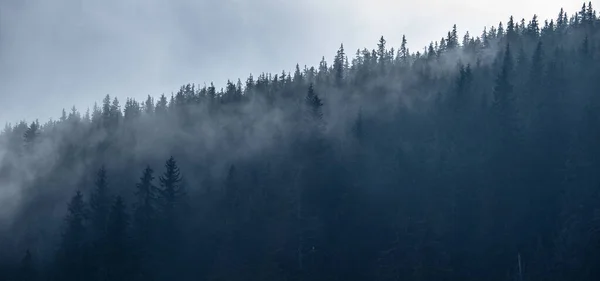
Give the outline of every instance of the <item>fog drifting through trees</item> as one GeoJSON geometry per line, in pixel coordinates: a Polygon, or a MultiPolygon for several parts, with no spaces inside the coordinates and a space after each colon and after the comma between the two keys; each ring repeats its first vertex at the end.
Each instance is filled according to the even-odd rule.
{"type": "Polygon", "coordinates": [[[388,46],[383,36],[375,48],[352,51],[340,46],[332,61],[324,58],[316,68],[297,65],[293,73],[265,73],[229,83],[221,90],[212,85],[184,85],[171,96],[148,97],[147,101],[119,100],[108,95],[88,111],[65,110],[57,121],[8,124],[0,136],[0,280],[598,280],[600,276],[600,110],[600,21],[589,2],[571,16],[561,10],[556,19],[507,20],[478,34],[459,34],[457,26],[422,50],[407,50],[405,38],[401,46],[388,46]]]}

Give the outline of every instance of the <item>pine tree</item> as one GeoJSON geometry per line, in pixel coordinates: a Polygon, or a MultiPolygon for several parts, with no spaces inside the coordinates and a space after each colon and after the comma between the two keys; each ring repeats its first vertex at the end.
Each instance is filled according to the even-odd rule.
{"type": "Polygon", "coordinates": [[[410,55],[409,50],[407,47],[407,42],[406,37],[407,36],[403,35],[402,38],[401,46],[399,50],[399,56],[397,56],[401,62],[403,66],[408,66],[408,59],[410,55]]]}
{"type": "Polygon", "coordinates": [[[107,226],[106,249],[105,264],[106,262],[106,272],[107,280],[124,281],[131,280],[132,259],[131,255],[129,231],[129,219],[123,199],[119,196],[117,196],[111,208],[107,226]]]}
{"type": "Polygon", "coordinates": [[[148,165],[143,172],[143,174],[136,186],[135,195],[137,199],[134,208],[134,226],[138,232],[139,231],[138,235],[147,235],[151,230],[151,224],[156,218],[156,211],[158,196],[158,190],[153,183],[154,178],[153,174],[154,172],[148,165]]]}
{"type": "Polygon", "coordinates": [[[508,111],[512,109],[514,100],[513,99],[513,86],[511,83],[511,79],[513,68],[513,60],[510,47],[510,43],[508,43],[505,50],[503,62],[501,70],[497,77],[495,81],[494,92],[494,101],[493,105],[495,109],[495,113],[500,115],[504,119],[511,115],[508,111]]]}
{"type": "Polygon", "coordinates": [[[67,114],[65,109],[63,107],[61,114],[61,116],[59,120],[62,122],[65,122],[67,119],[67,114]]]}
{"type": "Polygon", "coordinates": [[[323,102],[315,92],[312,82],[309,86],[307,94],[305,98],[305,102],[308,108],[309,112],[307,118],[313,122],[321,122],[323,117],[323,113],[322,110],[323,102]]]}
{"type": "Polygon", "coordinates": [[[154,252],[155,248],[153,242],[156,237],[157,232],[158,206],[158,188],[153,184],[154,178],[153,174],[154,172],[148,165],[144,170],[141,177],[136,185],[135,195],[136,201],[133,207],[133,242],[135,246],[135,254],[136,268],[139,273],[140,280],[147,280],[152,276],[153,266],[155,259],[154,252]]]}
{"type": "Polygon", "coordinates": [[[179,168],[174,158],[170,157],[167,161],[165,165],[166,170],[163,175],[159,177],[160,184],[162,188],[160,189],[159,193],[163,202],[162,203],[165,214],[168,214],[173,211],[176,205],[181,198],[186,194],[184,189],[182,185],[182,179],[179,168]]]}
{"type": "Polygon", "coordinates": [[[94,189],[90,197],[90,223],[92,233],[98,240],[105,236],[106,230],[106,224],[110,207],[110,196],[108,188],[106,168],[103,165],[98,171],[96,176],[94,189]]]}
{"type": "Polygon", "coordinates": [[[32,122],[30,126],[28,127],[23,136],[24,138],[25,145],[27,149],[31,149],[34,143],[37,139],[39,135],[40,126],[38,121],[37,120],[33,122],[32,122]]]}
{"type": "Polygon", "coordinates": [[[111,116],[112,116],[111,111],[111,100],[110,95],[107,94],[103,100],[101,113],[102,115],[102,121],[105,126],[109,126],[107,125],[110,124],[111,116]]]}
{"type": "Polygon", "coordinates": [[[72,106],[69,114],[67,120],[68,120],[72,122],[77,123],[80,121],[81,121],[81,115],[78,111],[75,106],[72,106]]]}
{"type": "Polygon", "coordinates": [[[489,41],[488,32],[486,27],[484,27],[481,37],[482,47],[484,48],[488,48],[489,46],[489,41]]]}
{"type": "Polygon", "coordinates": [[[161,116],[162,116],[166,115],[168,108],[168,102],[166,96],[163,94],[162,93],[159,99],[156,104],[155,108],[154,112],[155,110],[156,115],[161,116]]]}
{"type": "Polygon", "coordinates": [[[446,40],[447,45],[447,49],[450,50],[456,49],[459,45],[458,37],[457,28],[456,24],[454,24],[451,32],[448,32],[448,34],[446,40]]]}
{"type": "Polygon", "coordinates": [[[335,82],[337,87],[341,87],[343,84],[345,75],[344,73],[345,71],[344,62],[346,58],[345,55],[343,44],[342,43],[334,59],[334,64],[335,82]]]}
{"type": "Polygon", "coordinates": [[[380,68],[382,74],[385,70],[387,66],[386,64],[387,60],[386,53],[387,55],[386,48],[386,41],[383,36],[381,36],[378,43],[377,48],[378,46],[377,53],[377,58],[380,68]]]}
{"type": "MultiPolygon", "coordinates": [[[[430,43],[426,51],[427,59],[428,61],[433,62],[436,57],[437,57],[433,42],[430,42],[430,43]]],[[[440,52],[439,52],[440,54],[442,53],[440,52]]]]}
{"type": "Polygon", "coordinates": [[[324,56],[323,56],[319,64],[319,66],[317,74],[317,81],[319,84],[328,82],[327,81],[328,73],[329,69],[327,63],[324,56]]]}
{"type": "Polygon", "coordinates": [[[113,124],[113,126],[120,123],[121,120],[123,116],[123,114],[121,110],[120,104],[117,98],[118,97],[115,97],[112,102],[111,106],[110,107],[110,114],[111,124],[113,124]]]}
{"type": "Polygon", "coordinates": [[[170,280],[174,274],[176,274],[178,268],[183,265],[179,254],[182,249],[183,244],[181,244],[183,220],[183,211],[186,206],[186,192],[183,186],[183,179],[181,175],[180,170],[174,158],[170,157],[165,164],[166,171],[159,178],[160,185],[159,194],[160,209],[161,215],[158,247],[159,251],[158,253],[160,260],[167,259],[163,262],[164,267],[159,273],[158,280],[170,280]]]}
{"type": "Polygon", "coordinates": [[[508,42],[513,43],[514,43],[514,41],[517,37],[517,25],[515,24],[513,16],[510,16],[507,26],[506,35],[508,42]]]}
{"type": "Polygon", "coordinates": [[[72,281],[85,280],[89,277],[89,256],[87,252],[88,248],[87,241],[87,228],[86,223],[88,216],[88,211],[81,192],[77,191],[68,204],[68,212],[66,216],[64,228],[62,234],[58,260],[60,268],[58,273],[60,280],[72,281]]]}
{"type": "Polygon", "coordinates": [[[531,63],[531,68],[529,78],[529,80],[531,87],[530,89],[532,94],[538,98],[542,98],[537,96],[537,95],[541,89],[544,70],[544,58],[543,45],[542,41],[538,41],[537,45],[532,58],[531,63]]]}
{"type": "Polygon", "coordinates": [[[296,64],[295,71],[293,77],[293,82],[295,83],[296,87],[298,87],[304,83],[303,78],[303,76],[300,70],[299,65],[300,64],[296,64]]]}
{"type": "Polygon", "coordinates": [[[532,20],[529,23],[527,29],[527,33],[531,38],[536,39],[540,34],[539,22],[538,21],[537,15],[534,15],[532,20]]]}
{"type": "Polygon", "coordinates": [[[92,191],[90,198],[90,229],[92,248],[95,254],[93,258],[94,268],[94,275],[98,278],[102,278],[106,273],[106,260],[103,258],[106,253],[106,243],[107,225],[110,208],[110,196],[108,188],[106,170],[103,165],[98,171],[96,176],[94,189],[92,191]]]}
{"type": "Polygon", "coordinates": [[[153,114],[155,109],[154,106],[154,99],[149,95],[148,95],[146,100],[144,104],[144,111],[147,115],[151,115],[153,114]]]}
{"type": "Polygon", "coordinates": [[[557,18],[556,22],[558,31],[563,31],[566,27],[568,23],[568,22],[566,19],[566,14],[563,8],[562,7],[557,18]]]}
{"type": "Polygon", "coordinates": [[[505,35],[505,31],[503,25],[503,24],[504,23],[500,22],[497,29],[496,34],[496,38],[502,39],[505,35]]]}

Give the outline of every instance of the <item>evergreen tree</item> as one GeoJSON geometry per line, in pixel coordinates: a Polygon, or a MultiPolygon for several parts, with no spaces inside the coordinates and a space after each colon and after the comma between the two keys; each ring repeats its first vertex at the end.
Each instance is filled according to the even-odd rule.
{"type": "Polygon", "coordinates": [[[312,83],[309,86],[307,94],[305,98],[305,102],[308,108],[309,112],[307,117],[312,121],[310,122],[319,122],[323,119],[323,114],[322,109],[323,103],[319,96],[316,94],[312,83]]]}
{"type": "Polygon", "coordinates": [[[378,43],[377,48],[378,46],[377,53],[377,58],[382,74],[384,70],[385,72],[387,59],[386,54],[387,56],[386,47],[386,43],[387,43],[383,36],[381,36],[378,43]]]}
{"type": "Polygon", "coordinates": [[[343,85],[344,81],[345,74],[344,73],[345,71],[344,62],[346,58],[345,55],[343,44],[342,44],[337,52],[337,53],[334,59],[334,64],[335,82],[337,87],[341,87],[343,85]]]}
{"type": "Polygon", "coordinates": [[[180,170],[174,158],[170,157],[165,164],[166,171],[159,178],[160,186],[159,193],[160,211],[162,216],[160,222],[159,244],[158,245],[160,260],[164,259],[162,270],[158,273],[158,280],[169,280],[177,271],[182,266],[181,253],[183,244],[181,244],[182,233],[183,209],[186,205],[186,192],[183,186],[180,170]]]}
{"type": "Polygon", "coordinates": [[[89,258],[87,240],[87,227],[86,223],[88,216],[88,211],[81,192],[77,191],[68,205],[68,210],[62,235],[58,259],[59,266],[58,278],[69,281],[86,280],[90,277],[89,270],[89,258]]]}
{"type": "MultiPolygon", "coordinates": [[[[495,81],[493,97],[493,113],[499,119],[498,122],[514,125],[514,120],[510,119],[516,117],[515,97],[513,92],[514,88],[511,82],[513,67],[513,60],[511,52],[510,43],[508,43],[504,52],[502,68],[495,81]]],[[[510,135],[515,132],[508,131],[500,131],[497,133],[510,135]]],[[[508,128],[502,128],[509,130],[508,128]]]]}
{"type": "Polygon", "coordinates": [[[317,78],[317,81],[319,84],[323,84],[327,83],[328,72],[329,70],[325,57],[322,57],[321,61],[320,61],[318,70],[316,78],[317,78]]]}
{"type": "Polygon", "coordinates": [[[154,178],[153,174],[154,172],[148,165],[137,183],[135,192],[136,200],[133,209],[133,242],[135,246],[137,263],[136,267],[139,271],[139,278],[146,281],[150,278],[155,257],[153,255],[153,242],[156,237],[157,226],[158,188],[153,184],[154,178]]]}
{"type": "Polygon", "coordinates": [[[409,50],[407,47],[407,41],[405,35],[403,35],[402,38],[401,46],[399,50],[400,53],[398,57],[402,63],[403,66],[407,66],[408,62],[409,55],[409,50]]]}
{"type": "Polygon", "coordinates": [[[89,204],[90,210],[90,229],[92,248],[95,254],[93,257],[94,269],[94,275],[98,278],[103,278],[107,273],[107,265],[105,260],[107,225],[108,217],[110,209],[110,196],[108,188],[106,170],[103,165],[98,171],[95,181],[95,185],[91,195],[89,204]]]}
{"type": "Polygon", "coordinates": [[[106,234],[106,224],[110,207],[110,196],[108,188],[106,168],[103,165],[98,171],[96,176],[94,188],[90,197],[90,225],[92,233],[98,240],[106,234]]]}
{"type": "Polygon", "coordinates": [[[451,32],[448,32],[448,35],[446,39],[447,48],[448,50],[452,50],[458,47],[459,45],[457,30],[457,28],[456,24],[454,24],[451,32]]]}
{"type": "Polygon", "coordinates": [[[174,158],[170,157],[165,164],[166,171],[159,178],[161,188],[159,189],[159,193],[162,210],[164,216],[167,221],[174,221],[176,209],[181,202],[186,194],[185,190],[182,184],[182,179],[179,168],[174,158]]]}
{"type": "Polygon", "coordinates": [[[163,94],[162,94],[156,104],[155,109],[156,114],[160,116],[164,116],[167,112],[168,106],[168,102],[166,96],[163,94]]]}
{"type": "Polygon", "coordinates": [[[25,145],[27,148],[31,148],[38,137],[40,132],[40,126],[38,121],[36,120],[34,123],[33,121],[29,127],[28,127],[23,136],[24,137],[25,145]]]}
{"type": "Polygon", "coordinates": [[[155,109],[154,104],[154,100],[149,94],[144,104],[144,111],[147,115],[151,115],[153,114],[155,109]]]}
{"type": "Polygon", "coordinates": [[[101,112],[102,117],[102,121],[105,126],[108,126],[110,123],[112,114],[111,113],[111,100],[110,95],[107,94],[103,100],[101,112]]]}
{"type": "Polygon", "coordinates": [[[105,258],[106,268],[106,280],[124,281],[131,280],[132,272],[131,273],[132,265],[129,231],[129,219],[123,199],[119,196],[117,196],[111,208],[107,225],[106,248],[106,254],[105,258]]]}

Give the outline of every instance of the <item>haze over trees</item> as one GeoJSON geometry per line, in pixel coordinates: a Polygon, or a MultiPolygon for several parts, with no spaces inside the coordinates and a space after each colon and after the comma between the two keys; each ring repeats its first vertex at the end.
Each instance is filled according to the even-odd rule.
{"type": "Polygon", "coordinates": [[[122,102],[108,95],[89,111],[65,110],[57,121],[8,124],[0,136],[0,203],[0,250],[0,280],[504,280],[600,280],[600,20],[589,2],[572,16],[561,10],[556,19],[507,20],[478,34],[459,35],[457,26],[422,50],[407,50],[405,37],[401,46],[388,46],[382,36],[375,49],[345,50],[342,44],[330,64],[324,57],[318,67],[296,66],[292,72],[266,73],[227,83],[222,90],[210,85],[184,85],[174,94],[122,102]]]}

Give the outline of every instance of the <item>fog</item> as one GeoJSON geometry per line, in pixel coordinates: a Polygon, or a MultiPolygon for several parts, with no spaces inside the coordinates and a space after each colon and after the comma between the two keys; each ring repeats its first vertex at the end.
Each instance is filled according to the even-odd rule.
{"type": "Polygon", "coordinates": [[[0,0],[0,123],[14,123],[21,120],[59,118],[61,109],[75,105],[82,111],[107,94],[124,99],[128,97],[142,98],[149,94],[154,96],[175,91],[184,83],[209,83],[213,80],[218,89],[229,79],[245,78],[250,73],[291,71],[296,63],[309,66],[317,64],[323,55],[331,63],[336,48],[343,42],[348,53],[353,54],[356,49],[365,47],[372,48],[382,34],[390,46],[399,46],[402,35],[406,34],[411,50],[419,50],[431,41],[439,39],[453,24],[457,24],[461,34],[468,30],[473,35],[479,35],[483,26],[497,25],[499,19],[507,19],[509,15],[529,19],[536,12],[540,18],[555,18],[556,11],[563,7],[570,13],[579,10],[579,4],[556,0],[464,1],[397,1],[387,0],[315,1],[243,1],[237,0],[201,1],[179,0],[118,1],[36,0],[0,0]]]}
{"type": "Polygon", "coordinates": [[[556,18],[563,3],[545,1],[463,2],[432,1],[406,4],[389,1],[213,1],[105,1],[102,5],[81,1],[30,1],[0,2],[0,122],[11,123],[0,134],[0,280],[171,280],[176,274],[180,280],[549,280],[599,280],[600,251],[589,251],[600,238],[600,198],[598,194],[600,159],[599,99],[596,94],[600,61],[600,20],[591,7],[578,14],[580,5],[564,6],[567,12],[552,26],[543,21],[556,18]],[[403,34],[408,38],[408,48],[399,49],[403,34]],[[485,27],[495,26],[482,38],[477,38],[485,27]]]}

